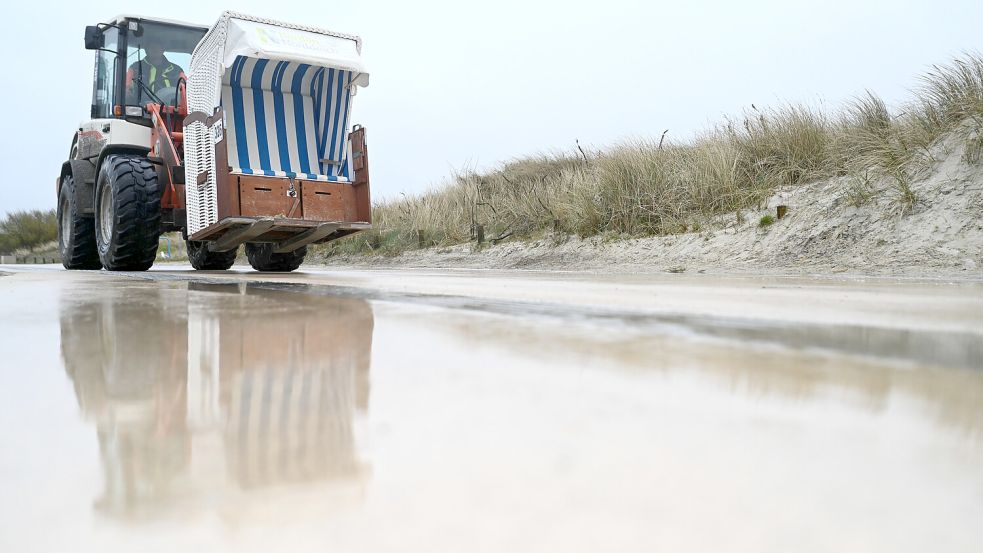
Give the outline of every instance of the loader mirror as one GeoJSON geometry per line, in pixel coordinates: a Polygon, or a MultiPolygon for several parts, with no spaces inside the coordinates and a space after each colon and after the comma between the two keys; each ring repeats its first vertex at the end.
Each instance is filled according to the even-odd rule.
{"type": "Polygon", "coordinates": [[[87,26],[85,29],[85,35],[84,39],[85,45],[85,49],[90,50],[96,50],[104,47],[104,35],[102,30],[97,26],[87,26]]]}

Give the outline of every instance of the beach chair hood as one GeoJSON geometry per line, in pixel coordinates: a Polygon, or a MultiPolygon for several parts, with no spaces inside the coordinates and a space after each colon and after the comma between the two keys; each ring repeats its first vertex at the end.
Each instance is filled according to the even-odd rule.
{"type": "Polygon", "coordinates": [[[230,12],[226,12],[218,24],[226,27],[226,42],[222,61],[225,68],[231,67],[238,57],[266,59],[273,61],[299,62],[321,67],[327,67],[351,71],[356,75],[354,85],[368,86],[369,76],[361,60],[361,39],[356,36],[316,28],[283,23],[230,12]]]}

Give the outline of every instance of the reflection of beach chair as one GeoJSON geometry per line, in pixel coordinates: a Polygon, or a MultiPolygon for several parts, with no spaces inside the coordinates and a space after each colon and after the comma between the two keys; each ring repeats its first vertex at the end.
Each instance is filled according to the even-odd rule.
{"type": "Polygon", "coordinates": [[[361,470],[355,451],[354,422],[356,413],[366,408],[373,320],[371,308],[364,300],[337,298],[313,299],[295,294],[246,286],[245,291],[253,318],[222,320],[220,362],[224,437],[229,474],[243,487],[250,488],[302,481],[351,478],[361,470]],[[302,301],[289,310],[282,309],[294,299],[302,301]]]}

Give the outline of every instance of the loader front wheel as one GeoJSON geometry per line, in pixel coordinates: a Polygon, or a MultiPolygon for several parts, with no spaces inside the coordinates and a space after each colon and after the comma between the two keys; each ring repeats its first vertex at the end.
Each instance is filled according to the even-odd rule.
{"type": "Polygon", "coordinates": [[[187,240],[186,242],[188,258],[193,268],[197,270],[227,270],[233,266],[237,256],[238,248],[224,252],[214,252],[208,250],[208,242],[187,240]]]}
{"type": "Polygon", "coordinates": [[[274,245],[269,243],[247,243],[244,248],[250,265],[257,271],[270,272],[288,272],[296,270],[303,263],[307,250],[306,246],[292,252],[280,253],[273,253],[274,245]]]}
{"type": "Polygon", "coordinates": [[[79,209],[78,192],[75,185],[73,176],[67,175],[63,179],[59,194],[57,213],[58,226],[57,230],[60,255],[65,268],[71,270],[98,270],[102,266],[99,257],[96,242],[94,217],[83,217],[79,209]]]}
{"type": "Polygon", "coordinates": [[[156,258],[161,227],[161,193],[154,167],[145,157],[134,155],[109,155],[103,163],[96,183],[95,208],[95,231],[99,257],[104,267],[111,271],[143,271],[149,269],[156,258]]]}

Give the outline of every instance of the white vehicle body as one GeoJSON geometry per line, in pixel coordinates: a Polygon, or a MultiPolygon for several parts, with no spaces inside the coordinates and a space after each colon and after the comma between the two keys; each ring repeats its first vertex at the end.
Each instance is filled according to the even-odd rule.
{"type": "Polygon", "coordinates": [[[94,119],[80,123],[78,130],[77,151],[74,159],[91,159],[98,156],[106,146],[131,146],[150,150],[151,144],[151,129],[146,126],[119,119],[94,119]]]}

